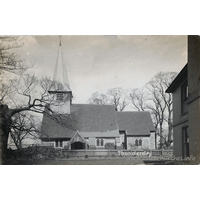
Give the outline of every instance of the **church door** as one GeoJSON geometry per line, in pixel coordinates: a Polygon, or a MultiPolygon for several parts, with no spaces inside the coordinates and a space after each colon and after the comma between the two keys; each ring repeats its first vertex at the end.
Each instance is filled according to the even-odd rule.
{"type": "Polygon", "coordinates": [[[75,142],[71,144],[71,150],[80,149],[85,149],[85,144],[81,142],[75,142]]]}

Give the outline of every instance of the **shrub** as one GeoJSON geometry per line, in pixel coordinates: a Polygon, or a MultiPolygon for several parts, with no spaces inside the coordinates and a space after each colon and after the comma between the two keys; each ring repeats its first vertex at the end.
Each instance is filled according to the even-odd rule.
{"type": "Polygon", "coordinates": [[[113,143],[106,143],[105,145],[105,149],[115,149],[115,144],[113,143]]]}

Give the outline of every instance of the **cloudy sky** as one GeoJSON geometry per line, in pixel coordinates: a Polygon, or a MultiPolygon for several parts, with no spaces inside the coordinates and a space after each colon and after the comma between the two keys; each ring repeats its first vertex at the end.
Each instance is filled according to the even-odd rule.
{"type": "MultiPolygon", "coordinates": [[[[105,36],[100,35],[96,36],[62,36],[62,46],[65,62],[67,68],[70,85],[74,96],[73,103],[86,103],[91,94],[97,91],[100,92],[106,92],[107,89],[115,87],[121,87],[125,89],[142,87],[147,82],[157,73],[161,71],[174,71],[178,72],[183,68],[187,61],[187,36],[164,36],[166,35],[156,36],[145,35],[139,36],[105,36]]],[[[25,45],[17,51],[25,59],[34,63],[34,67],[30,71],[39,77],[44,76],[53,77],[53,76],[59,44],[59,36],[25,36],[25,45]]]]}

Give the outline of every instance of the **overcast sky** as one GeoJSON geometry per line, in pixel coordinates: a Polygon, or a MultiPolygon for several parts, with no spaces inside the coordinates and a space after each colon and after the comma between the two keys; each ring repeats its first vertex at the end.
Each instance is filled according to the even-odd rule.
{"type": "MultiPolygon", "coordinates": [[[[70,84],[74,96],[73,103],[86,103],[91,94],[97,91],[100,92],[106,92],[107,89],[115,87],[121,87],[125,89],[141,87],[146,83],[157,73],[161,71],[173,71],[178,72],[183,68],[187,61],[187,36],[143,36],[62,36],[62,47],[70,84]]],[[[59,44],[59,36],[25,36],[25,44],[22,48],[18,49],[18,53],[24,58],[34,63],[34,68],[29,70],[39,77],[44,76],[54,77],[53,76],[59,44]]]]}

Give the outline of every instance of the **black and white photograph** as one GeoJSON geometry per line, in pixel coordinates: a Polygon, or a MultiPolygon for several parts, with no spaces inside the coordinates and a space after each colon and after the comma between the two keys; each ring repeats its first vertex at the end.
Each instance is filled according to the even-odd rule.
{"type": "Polygon", "coordinates": [[[174,165],[199,164],[199,126],[197,122],[200,116],[199,99],[199,77],[200,69],[198,65],[198,60],[200,36],[172,35],[96,35],[58,35],[56,36],[0,36],[1,60],[1,164],[16,165],[24,164],[39,165],[57,164],[66,165],[174,165]]]}
{"type": "Polygon", "coordinates": [[[49,199],[112,199],[116,200],[135,199],[198,199],[198,188],[200,156],[200,84],[200,69],[199,65],[200,45],[199,8],[196,1],[132,1],[128,0],[120,1],[93,1],[89,0],[61,1],[40,1],[9,0],[1,2],[0,49],[0,177],[1,199],[18,199],[22,200],[49,199]]]}

